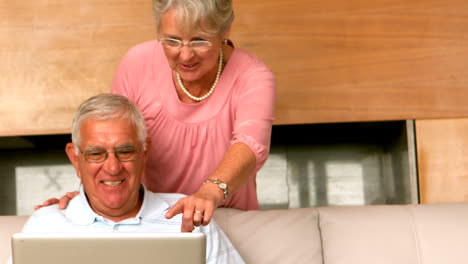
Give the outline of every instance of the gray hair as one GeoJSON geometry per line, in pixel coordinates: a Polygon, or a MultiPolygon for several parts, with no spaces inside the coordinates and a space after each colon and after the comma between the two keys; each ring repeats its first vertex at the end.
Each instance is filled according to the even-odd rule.
{"type": "Polygon", "coordinates": [[[81,142],[80,128],[82,123],[86,120],[92,119],[93,120],[109,120],[117,118],[127,119],[137,130],[138,140],[142,145],[144,151],[146,148],[146,144],[147,132],[144,119],[142,113],[136,105],[126,97],[120,95],[107,93],[102,93],[86,100],[80,105],[72,123],[72,141],[75,146],[75,149],[78,155],[78,147],[81,142]]]}
{"type": "Polygon", "coordinates": [[[232,0],[153,0],[153,11],[156,21],[156,27],[159,33],[159,25],[161,16],[166,12],[173,8],[177,11],[177,15],[182,25],[186,26],[185,30],[201,31],[210,35],[221,35],[225,33],[234,20],[234,14],[232,6],[232,0]]]}

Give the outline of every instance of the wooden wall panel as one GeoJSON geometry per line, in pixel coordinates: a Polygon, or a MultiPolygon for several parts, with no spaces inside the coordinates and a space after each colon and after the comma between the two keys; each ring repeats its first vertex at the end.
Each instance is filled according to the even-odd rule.
{"type": "MultiPolygon", "coordinates": [[[[278,98],[276,108],[276,124],[288,124],[460,117],[468,116],[468,76],[465,72],[468,67],[468,0],[328,0],[298,0],[294,1],[274,0],[234,0],[236,17],[231,36],[237,46],[257,54],[272,68],[278,81],[278,98]]],[[[109,90],[113,73],[121,57],[127,49],[135,44],[155,37],[149,0],[118,0],[110,1],[88,0],[77,1],[63,0],[26,0],[22,1],[0,0],[0,135],[16,135],[62,133],[68,132],[73,113],[80,102],[93,94],[109,90]]]]}
{"type": "Polygon", "coordinates": [[[240,1],[235,1],[237,16],[233,35],[239,46],[247,48],[262,57],[276,74],[279,86],[276,113],[276,124],[338,122],[430,118],[468,116],[468,73],[468,1],[464,0],[350,0],[240,1]]]}
{"type": "Polygon", "coordinates": [[[416,130],[417,152],[420,198],[421,203],[460,202],[468,202],[468,119],[465,118],[461,119],[416,120],[416,130]]]}
{"type": "Polygon", "coordinates": [[[155,37],[150,2],[146,0],[114,1],[85,0],[81,1],[61,0],[28,0],[24,1],[0,0],[0,135],[20,135],[69,133],[72,118],[79,104],[85,99],[100,92],[109,91],[114,72],[124,52],[134,44],[155,37]]]}

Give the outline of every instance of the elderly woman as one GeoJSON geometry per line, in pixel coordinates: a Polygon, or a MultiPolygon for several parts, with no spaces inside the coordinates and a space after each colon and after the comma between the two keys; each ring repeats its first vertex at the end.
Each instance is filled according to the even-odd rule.
{"type": "Polygon", "coordinates": [[[258,58],[234,46],[229,37],[230,29],[234,16],[231,0],[153,0],[153,7],[156,20],[157,40],[142,43],[130,49],[123,59],[115,75],[112,92],[126,96],[138,105],[143,113],[152,145],[147,168],[143,180],[146,187],[153,192],[183,193],[190,196],[182,199],[167,212],[166,217],[170,218],[179,213],[183,213],[182,231],[191,231],[194,226],[205,225],[209,223],[216,208],[220,206],[247,210],[258,209],[255,178],[257,172],[266,161],[269,151],[272,121],[274,117],[275,83],[273,74],[258,58]]]}

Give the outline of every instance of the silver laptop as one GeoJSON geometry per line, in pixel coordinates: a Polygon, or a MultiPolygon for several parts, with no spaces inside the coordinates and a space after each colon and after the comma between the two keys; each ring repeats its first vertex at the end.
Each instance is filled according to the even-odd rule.
{"type": "Polygon", "coordinates": [[[168,263],[179,264],[195,263],[197,264],[206,263],[206,236],[201,233],[17,233],[12,236],[12,255],[14,264],[35,264],[39,263],[56,264],[103,264],[107,263],[118,264],[127,264],[131,263],[140,264],[168,263]]]}

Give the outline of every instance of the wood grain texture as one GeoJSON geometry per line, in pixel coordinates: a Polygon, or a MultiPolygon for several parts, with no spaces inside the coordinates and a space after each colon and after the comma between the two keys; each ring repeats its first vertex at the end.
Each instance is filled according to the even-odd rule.
{"type": "Polygon", "coordinates": [[[109,91],[114,72],[122,56],[127,49],[137,43],[155,37],[150,2],[141,0],[123,1],[110,1],[88,0],[80,1],[62,0],[58,1],[34,0],[18,1],[0,0],[0,136],[69,133],[73,116],[79,104],[87,98],[98,93],[109,91]]]}
{"type": "MultiPolygon", "coordinates": [[[[468,0],[331,0],[327,1],[311,0],[284,1],[280,0],[234,0],[236,16],[231,36],[236,46],[254,53],[264,60],[276,75],[278,86],[275,124],[289,124],[464,117],[468,115],[468,75],[464,73],[468,67],[468,0]]],[[[0,135],[14,135],[67,133],[76,107],[86,98],[97,93],[109,90],[113,74],[120,59],[126,50],[135,44],[155,37],[149,0],[117,0],[113,1],[91,0],[74,1],[66,0],[26,0],[22,1],[0,0],[0,135]]]]}
{"type": "Polygon", "coordinates": [[[419,120],[416,121],[416,132],[419,182],[420,198],[421,203],[462,202],[468,202],[468,118],[461,119],[419,120]]]}
{"type": "Polygon", "coordinates": [[[320,1],[316,0],[276,1],[237,1],[235,3],[237,14],[232,37],[240,47],[248,49],[259,56],[269,65],[276,75],[278,83],[278,96],[276,110],[276,124],[282,124],[390,120],[468,116],[468,79],[466,72],[468,65],[468,0],[419,0],[415,1],[399,0],[340,0],[320,1]]]}

